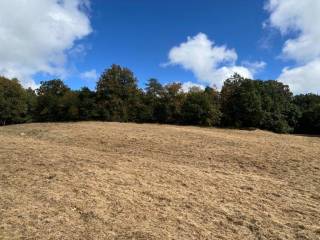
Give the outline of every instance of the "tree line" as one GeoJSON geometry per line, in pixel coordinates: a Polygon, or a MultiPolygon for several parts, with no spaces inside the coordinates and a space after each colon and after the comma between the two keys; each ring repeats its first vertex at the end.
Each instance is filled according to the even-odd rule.
{"type": "Polygon", "coordinates": [[[81,121],[92,120],[126,122],[174,124],[242,128],[256,128],[268,130],[280,133],[293,133],[320,134],[320,95],[308,94],[294,96],[287,85],[273,80],[265,81],[246,79],[237,74],[226,80],[220,92],[213,88],[207,87],[203,90],[196,87],[191,88],[189,92],[183,92],[181,83],[174,83],[163,85],[156,79],[150,79],[147,83],[145,89],[138,89],[137,80],[132,71],[117,65],[113,65],[103,73],[97,83],[95,92],[86,87],[76,90],[72,90],[62,81],[58,79],[42,82],[37,90],[23,88],[17,79],[8,79],[0,76],[0,125],[35,122],[81,121]]]}

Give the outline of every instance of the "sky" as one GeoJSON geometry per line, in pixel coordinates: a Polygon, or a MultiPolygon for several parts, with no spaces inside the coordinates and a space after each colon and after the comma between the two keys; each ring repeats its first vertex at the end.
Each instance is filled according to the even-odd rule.
{"type": "Polygon", "coordinates": [[[138,79],[139,87],[143,88],[148,79],[156,78],[162,83],[181,82],[185,90],[192,86],[213,86],[221,90],[224,80],[236,72],[245,77],[264,80],[278,80],[288,84],[295,94],[312,92],[320,94],[320,0],[314,0],[181,0],[47,0],[0,0],[0,75],[12,78],[18,78],[25,87],[37,88],[42,81],[58,78],[62,79],[74,90],[86,85],[93,89],[101,73],[113,64],[118,64],[132,70],[138,79]]]}

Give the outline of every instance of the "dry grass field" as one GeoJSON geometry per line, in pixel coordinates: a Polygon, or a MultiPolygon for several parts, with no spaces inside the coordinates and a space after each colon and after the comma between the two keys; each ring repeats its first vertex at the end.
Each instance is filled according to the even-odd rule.
{"type": "Polygon", "coordinates": [[[320,138],[288,135],[280,135],[262,131],[245,131],[159,125],[137,124],[103,123],[88,122],[84,123],[32,124],[0,127],[0,239],[184,239],[284,239],[320,239],[320,138]]]}

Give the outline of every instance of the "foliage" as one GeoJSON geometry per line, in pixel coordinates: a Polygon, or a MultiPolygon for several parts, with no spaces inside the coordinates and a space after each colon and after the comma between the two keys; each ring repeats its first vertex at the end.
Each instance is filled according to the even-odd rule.
{"type": "Polygon", "coordinates": [[[26,92],[25,91],[20,84],[16,78],[11,80],[0,76],[0,125],[12,124],[17,123],[25,122],[28,109],[26,92]]]}
{"type": "Polygon", "coordinates": [[[221,113],[219,107],[218,102],[213,99],[218,99],[218,93],[211,89],[207,88],[205,92],[199,89],[194,89],[188,93],[184,102],[182,106],[182,117],[185,124],[195,125],[208,126],[215,126],[219,125],[220,121],[221,113]]]}
{"type": "Polygon", "coordinates": [[[185,96],[185,95],[182,90],[182,87],[180,83],[172,83],[165,86],[161,96],[160,97],[159,101],[156,105],[155,110],[155,116],[157,120],[161,123],[173,123],[177,124],[182,122],[181,109],[185,96]]]}
{"type": "Polygon", "coordinates": [[[96,97],[96,93],[88,88],[87,87],[83,87],[78,93],[78,104],[79,120],[85,120],[98,119],[99,115],[97,111],[96,97]]]}
{"type": "Polygon", "coordinates": [[[263,115],[262,108],[262,103],[261,94],[258,82],[242,78],[240,75],[236,74],[231,78],[226,80],[222,89],[221,94],[221,99],[223,116],[223,120],[224,124],[228,126],[240,127],[260,127],[263,115]]]}
{"type": "Polygon", "coordinates": [[[301,95],[295,96],[294,101],[294,102],[298,108],[301,113],[301,116],[299,120],[296,128],[296,132],[301,133],[316,134],[320,134],[320,97],[319,95],[311,94],[304,94],[306,95],[301,95]]]}
{"type": "Polygon", "coordinates": [[[299,114],[298,109],[294,106],[292,93],[290,91],[288,86],[276,81],[257,81],[242,78],[240,75],[235,74],[232,78],[226,80],[221,92],[221,100],[223,116],[223,124],[227,126],[240,127],[251,127],[265,129],[281,133],[292,132],[297,122],[299,114]]]}
{"type": "Polygon", "coordinates": [[[118,65],[112,65],[112,67],[104,72],[100,78],[97,84],[97,105],[100,116],[102,120],[114,121],[118,121],[123,122],[132,121],[136,120],[136,115],[135,110],[139,103],[139,97],[137,85],[137,81],[135,77],[131,71],[118,65]]]}
{"type": "Polygon", "coordinates": [[[293,95],[290,91],[288,86],[276,81],[261,81],[260,83],[262,86],[262,92],[263,106],[264,113],[261,125],[261,128],[281,133],[293,132],[299,113],[297,109],[293,103],[293,95]]]}
{"type": "Polygon", "coordinates": [[[153,79],[148,80],[147,84],[146,85],[146,91],[144,95],[143,93],[143,100],[146,107],[145,118],[146,118],[146,122],[155,122],[159,121],[159,117],[161,116],[161,100],[164,96],[164,88],[159,82],[157,79],[151,78],[153,79]]]}
{"type": "Polygon", "coordinates": [[[26,119],[25,117],[25,122],[34,122],[32,121],[37,120],[33,117],[36,116],[37,98],[37,96],[35,90],[29,88],[25,90],[26,98],[27,110],[26,119]]]}
{"type": "Polygon", "coordinates": [[[36,113],[35,118],[39,121],[65,121],[76,120],[78,115],[77,104],[78,99],[75,92],[71,91],[61,80],[57,79],[42,82],[38,90],[37,88],[37,100],[36,113]]]}
{"type": "Polygon", "coordinates": [[[259,128],[281,133],[288,133],[292,132],[314,134],[320,134],[320,96],[312,94],[293,96],[288,86],[280,82],[271,80],[265,81],[246,79],[237,74],[226,80],[220,92],[212,88],[208,87],[204,90],[195,87],[183,93],[181,83],[171,83],[163,86],[158,80],[153,78],[148,81],[144,90],[138,88],[136,78],[131,70],[113,64],[109,69],[105,70],[96,85],[96,92],[86,87],[76,91],[72,90],[59,79],[41,82],[40,86],[37,90],[23,89],[18,80],[0,77],[0,125],[39,121],[63,121],[96,120],[145,123],[143,122],[196,125],[205,126],[223,126],[239,128],[259,128]]]}

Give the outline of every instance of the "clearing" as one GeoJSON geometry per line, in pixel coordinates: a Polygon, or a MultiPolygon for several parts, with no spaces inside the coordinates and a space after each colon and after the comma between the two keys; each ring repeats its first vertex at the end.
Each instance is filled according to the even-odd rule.
{"type": "Polygon", "coordinates": [[[71,123],[29,124],[0,127],[0,239],[189,239],[320,239],[320,138],[289,135],[282,135],[261,131],[247,131],[161,125],[87,122],[71,123]]]}

